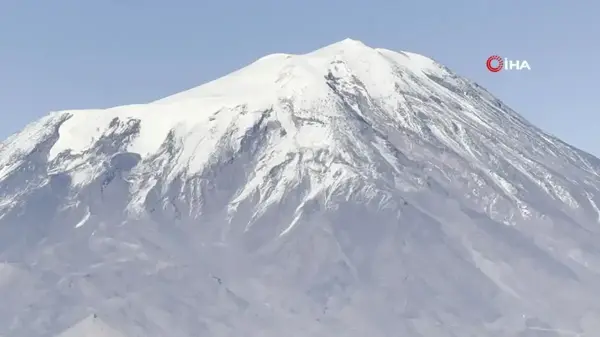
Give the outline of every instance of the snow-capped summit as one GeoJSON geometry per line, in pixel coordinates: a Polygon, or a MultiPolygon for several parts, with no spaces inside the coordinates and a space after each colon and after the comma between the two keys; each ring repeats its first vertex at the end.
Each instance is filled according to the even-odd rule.
{"type": "Polygon", "coordinates": [[[267,56],[226,76],[187,91],[149,103],[104,109],[53,112],[7,140],[0,146],[0,256],[15,272],[0,284],[0,296],[14,305],[0,309],[0,335],[36,336],[62,333],[94,312],[101,313],[103,323],[126,336],[187,336],[193,334],[263,336],[289,334],[301,336],[360,335],[452,336],[526,336],[548,330],[599,333],[593,322],[600,309],[595,300],[600,290],[600,161],[537,129],[481,87],[425,56],[370,47],[359,41],[347,39],[303,55],[277,54],[267,56]]]}

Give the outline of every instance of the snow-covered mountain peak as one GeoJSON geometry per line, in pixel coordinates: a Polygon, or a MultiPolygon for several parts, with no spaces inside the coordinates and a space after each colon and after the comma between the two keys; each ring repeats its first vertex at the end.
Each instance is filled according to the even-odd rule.
{"type": "MultiPolygon", "coordinates": [[[[305,54],[298,55],[288,54],[276,54],[268,55],[241,69],[223,77],[198,87],[157,101],[161,103],[168,103],[183,100],[224,97],[261,99],[266,95],[275,93],[282,94],[293,94],[289,88],[295,86],[297,94],[302,89],[322,82],[323,76],[335,65],[343,64],[350,71],[362,80],[375,83],[393,82],[394,68],[410,69],[414,73],[439,71],[443,70],[433,60],[418,54],[403,52],[399,53],[383,49],[378,49],[370,47],[357,40],[346,39],[305,54]]],[[[314,90],[313,95],[325,94],[327,90],[322,85],[314,90]]]]}
{"type": "MultiPolygon", "coordinates": [[[[287,135],[284,140],[301,147],[327,143],[331,147],[337,146],[332,135],[352,119],[344,105],[349,104],[340,98],[340,90],[353,92],[389,104],[397,104],[400,67],[410,64],[410,57],[368,47],[357,41],[345,40],[304,55],[288,55],[280,54],[262,58],[250,65],[227,76],[182,93],[152,103],[101,110],[69,111],[58,113],[55,119],[67,118],[59,128],[59,137],[49,153],[51,161],[66,150],[74,154],[81,154],[88,150],[111,126],[125,130],[127,125],[117,127],[116,119],[130,125],[140,120],[139,131],[126,146],[127,151],[138,153],[144,158],[156,153],[171,132],[177,139],[187,140],[182,152],[187,152],[180,160],[179,166],[197,172],[201,170],[217,141],[227,135],[233,141],[241,139],[242,135],[260,121],[280,124],[287,135]],[[195,147],[205,138],[206,149],[195,147]],[[264,112],[273,110],[272,114],[265,119],[264,112]],[[301,120],[315,123],[297,123],[301,120]]],[[[386,116],[390,120],[396,116],[386,116]]]]}
{"type": "MultiPolygon", "coordinates": [[[[251,150],[248,166],[253,167],[233,205],[259,192],[268,206],[278,201],[291,186],[299,186],[306,178],[315,189],[310,194],[315,195],[348,183],[347,179],[376,181],[391,168],[396,176],[394,185],[388,188],[414,190],[422,186],[423,174],[400,172],[399,167],[413,161],[431,161],[437,155],[435,147],[486,171],[501,158],[512,157],[520,172],[529,172],[533,164],[523,158],[521,153],[540,158],[560,152],[580,160],[572,149],[563,146],[533,127],[476,84],[461,78],[427,57],[412,53],[372,48],[359,41],[347,39],[302,55],[277,54],[264,57],[244,68],[193,89],[154,102],[106,109],[57,112],[30,126],[4,144],[1,150],[5,163],[0,173],[7,175],[20,163],[18,153],[26,154],[37,141],[47,138],[56,127],[55,140],[47,151],[52,174],[67,173],[75,186],[85,186],[104,172],[89,162],[111,160],[100,150],[109,139],[111,151],[134,153],[145,164],[135,166],[131,180],[131,193],[139,196],[133,199],[143,201],[153,184],[150,180],[164,179],[167,183],[183,177],[201,176],[251,150]],[[413,145],[423,142],[433,149],[410,153],[413,145]],[[318,163],[319,169],[310,168],[318,163]]],[[[491,178],[512,198],[518,189],[499,176],[491,178]]],[[[596,170],[587,161],[577,168],[595,177],[596,170]]],[[[573,200],[573,196],[561,196],[565,200],[573,200]]]]}
{"type": "MultiPolygon", "coordinates": [[[[104,110],[62,112],[70,118],[60,128],[60,137],[50,153],[51,160],[64,150],[82,152],[94,142],[116,117],[122,120],[142,120],[141,129],[130,149],[145,156],[156,152],[170,131],[174,131],[182,136],[192,130],[199,131],[203,128],[211,128],[218,137],[234,123],[243,123],[237,127],[242,132],[255,122],[260,115],[252,112],[274,109],[278,111],[277,121],[288,125],[288,132],[296,133],[290,123],[293,118],[314,118],[305,114],[310,111],[319,111],[316,118],[341,117],[346,113],[346,109],[339,109],[340,96],[330,84],[335,80],[342,90],[362,91],[371,98],[393,106],[399,103],[398,89],[402,87],[419,87],[400,78],[399,73],[417,79],[423,75],[422,71],[431,68],[421,67],[424,63],[422,57],[415,55],[400,54],[368,47],[357,41],[345,40],[304,55],[292,55],[278,54],[263,58],[246,67],[231,74],[193,89],[149,104],[120,107],[104,110]],[[294,114],[278,107],[294,106],[294,114]],[[239,115],[241,109],[252,113],[244,118],[239,115]]],[[[323,121],[322,126],[329,127],[329,121],[323,121]]],[[[318,137],[313,133],[310,138],[318,137]]]]}
{"type": "Polygon", "coordinates": [[[600,267],[600,160],[540,131],[484,89],[425,56],[370,47],[358,41],[345,40],[302,55],[276,54],[267,56],[236,72],[182,93],[153,102],[107,109],[53,112],[0,144],[0,302],[12,304],[0,307],[0,336],[73,336],[77,335],[174,336],[302,336],[528,336],[532,333],[566,331],[598,335],[600,267]]]}
{"type": "Polygon", "coordinates": [[[55,337],[126,337],[125,335],[107,325],[99,318],[95,315],[91,315],[79,322],[75,325],[69,328],[55,337]]]}

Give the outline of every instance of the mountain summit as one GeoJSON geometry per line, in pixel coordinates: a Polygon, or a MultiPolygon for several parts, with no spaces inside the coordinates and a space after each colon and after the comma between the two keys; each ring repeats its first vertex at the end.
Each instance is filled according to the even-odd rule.
{"type": "Polygon", "coordinates": [[[60,336],[78,331],[111,333],[120,336],[371,336],[552,336],[600,333],[600,171],[600,160],[539,130],[481,87],[422,55],[369,47],[361,42],[347,39],[304,55],[273,54],[215,81],[151,103],[103,109],[53,112],[14,135],[0,145],[0,296],[0,332],[0,336],[60,336]]]}

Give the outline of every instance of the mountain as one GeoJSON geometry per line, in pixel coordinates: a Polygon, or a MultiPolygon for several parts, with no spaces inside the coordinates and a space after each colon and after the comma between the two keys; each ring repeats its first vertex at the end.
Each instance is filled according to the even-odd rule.
{"type": "Polygon", "coordinates": [[[95,110],[53,112],[4,141],[0,148],[0,297],[0,313],[0,336],[34,337],[80,335],[165,337],[212,336],[402,336],[453,337],[600,335],[600,160],[538,129],[477,84],[459,76],[433,60],[417,54],[373,48],[349,38],[304,55],[269,54],[237,72],[195,88],[151,103],[95,110]]]}
{"type": "Polygon", "coordinates": [[[108,326],[100,319],[96,316],[89,315],[89,317],[83,320],[76,325],[61,333],[58,337],[125,337],[124,335],[108,326]]]}

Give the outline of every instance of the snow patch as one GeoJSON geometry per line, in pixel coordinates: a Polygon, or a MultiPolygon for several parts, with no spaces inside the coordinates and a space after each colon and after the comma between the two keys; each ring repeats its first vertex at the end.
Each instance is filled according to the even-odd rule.
{"type": "Polygon", "coordinates": [[[75,228],[78,228],[83,226],[89,219],[91,215],[89,208],[90,207],[88,207],[84,216],[75,226],[75,228]]]}

